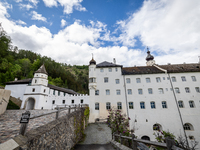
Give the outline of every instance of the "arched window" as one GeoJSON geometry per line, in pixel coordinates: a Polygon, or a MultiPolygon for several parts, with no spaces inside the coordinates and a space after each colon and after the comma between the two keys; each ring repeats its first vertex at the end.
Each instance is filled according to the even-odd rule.
{"type": "Polygon", "coordinates": [[[140,107],[141,109],[145,109],[145,102],[140,102],[140,107]]]}
{"type": "Polygon", "coordinates": [[[187,123],[186,123],[183,125],[185,131],[186,130],[194,130],[193,126],[191,124],[187,123]]]}
{"type": "Polygon", "coordinates": [[[162,128],[160,124],[154,124],[153,126],[153,130],[160,131],[158,130],[162,130],[162,128]]]}
{"type": "Polygon", "coordinates": [[[151,108],[151,109],[155,109],[156,108],[155,103],[154,101],[150,102],[151,108]]]}
{"type": "Polygon", "coordinates": [[[147,136],[142,136],[141,139],[150,141],[150,138],[147,136]]]}
{"type": "Polygon", "coordinates": [[[194,101],[189,101],[189,104],[190,108],[194,108],[195,106],[194,101]]]}

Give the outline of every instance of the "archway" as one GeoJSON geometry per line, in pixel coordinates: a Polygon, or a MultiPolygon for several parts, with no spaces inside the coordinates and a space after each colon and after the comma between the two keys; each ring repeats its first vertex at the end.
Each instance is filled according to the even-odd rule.
{"type": "Polygon", "coordinates": [[[147,136],[142,136],[141,139],[150,141],[150,138],[147,136]]]}
{"type": "Polygon", "coordinates": [[[26,106],[26,110],[33,110],[35,105],[35,100],[32,98],[28,98],[26,106]]]}

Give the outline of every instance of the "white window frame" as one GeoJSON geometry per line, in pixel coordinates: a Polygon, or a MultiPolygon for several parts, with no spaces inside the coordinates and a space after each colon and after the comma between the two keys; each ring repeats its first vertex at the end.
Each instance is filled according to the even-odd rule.
{"type": "Polygon", "coordinates": [[[136,78],[136,83],[141,83],[141,79],[140,78],[136,78]]]}
{"type": "Polygon", "coordinates": [[[99,110],[99,103],[97,101],[95,104],[95,110],[99,110]]]}
{"type": "Polygon", "coordinates": [[[164,94],[164,92],[163,88],[159,88],[158,90],[159,94],[164,94]]]}
{"type": "Polygon", "coordinates": [[[126,78],[126,83],[128,84],[132,83],[131,82],[130,78],[126,78]]]}
{"type": "Polygon", "coordinates": [[[165,101],[160,102],[162,103],[162,108],[165,109],[167,108],[167,102],[165,101]]]}
{"type": "Polygon", "coordinates": [[[99,95],[99,90],[95,90],[95,95],[99,95]]]}
{"type": "Polygon", "coordinates": [[[153,89],[152,88],[148,88],[148,94],[153,94],[153,89]]]}
{"type": "Polygon", "coordinates": [[[186,82],[186,77],[185,76],[181,76],[181,80],[184,82],[186,82]]]}
{"type": "Polygon", "coordinates": [[[157,83],[161,82],[161,78],[160,77],[156,77],[156,81],[157,83]]]}
{"type": "Polygon", "coordinates": [[[191,76],[192,80],[192,81],[196,82],[197,81],[195,76],[191,76]]]}
{"type": "Polygon", "coordinates": [[[171,77],[172,81],[172,82],[176,82],[176,77],[171,77]]]}
{"type": "Polygon", "coordinates": [[[186,93],[190,93],[190,91],[189,87],[186,87],[185,90],[186,93]]]}
{"type": "Polygon", "coordinates": [[[121,102],[117,102],[117,107],[118,111],[120,109],[122,109],[122,103],[121,102]]]}
{"type": "Polygon", "coordinates": [[[195,106],[194,101],[190,100],[189,103],[190,108],[195,108],[195,106]]]}
{"type": "Polygon", "coordinates": [[[195,87],[196,92],[199,93],[200,93],[200,88],[199,87],[195,87]]]}
{"type": "Polygon", "coordinates": [[[179,94],[180,92],[179,88],[176,87],[175,90],[175,92],[179,94]]]}
{"type": "Polygon", "coordinates": [[[143,90],[142,89],[138,89],[138,94],[141,95],[143,94],[143,90]]]}
{"type": "Polygon", "coordinates": [[[150,78],[146,78],[146,83],[151,83],[151,82],[150,78]]]}
{"type": "Polygon", "coordinates": [[[128,93],[128,95],[132,95],[132,89],[127,89],[128,93]]]}
{"type": "Polygon", "coordinates": [[[156,109],[156,105],[154,101],[151,101],[150,104],[151,105],[151,109],[156,109]]]}
{"type": "Polygon", "coordinates": [[[145,109],[145,102],[140,102],[140,107],[141,109],[145,109]]]}
{"type": "Polygon", "coordinates": [[[110,90],[108,89],[106,89],[106,95],[110,95],[110,90]]]}
{"type": "Polygon", "coordinates": [[[106,109],[109,110],[111,109],[111,103],[110,102],[106,102],[106,109]]]}
{"type": "Polygon", "coordinates": [[[178,101],[178,104],[179,108],[184,108],[184,106],[183,101],[179,100],[181,101],[178,101]]]}
{"type": "Polygon", "coordinates": [[[104,83],[108,83],[109,81],[108,77],[104,77],[104,83]]]}
{"type": "Polygon", "coordinates": [[[133,106],[133,102],[129,102],[129,109],[133,109],[134,107],[133,106]]]}
{"type": "Polygon", "coordinates": [[[121,95],[121,92],[118,88],[116,91],[116,95],[121,95]]]}
{"type": "Polygon", "coordinates": [[[104,69],[102,68],[100,68],[100,72],[104,72],[104,69]]]}
{"type": "Polygon", "coordinates": [[[108,72],[112,72],[112,68],[107,69],[110,71],[108,72]]]}
{"type": "Polygon", "coordinates": [[[115,79],[116,84],[120,84],[120,80],[119,79],[115,79]]]}

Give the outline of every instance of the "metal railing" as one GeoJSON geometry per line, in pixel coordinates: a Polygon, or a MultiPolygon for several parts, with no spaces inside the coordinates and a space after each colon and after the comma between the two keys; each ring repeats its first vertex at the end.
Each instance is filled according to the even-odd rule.
{"type": "Polygon", "coordinates": [[[131,144],[131,148],[134,150],[137,150],[138,142],[143,143],[148,145],[152,145],[158,147],[164,148],[168,150],[183,150],[183,149],[176,146],[175,145],[175,141],[172,139],[168,137],[167,139],[166,137],[166,143],[162,143],[158,142],[145,140],[139,139],[136,138],[134,134],[131,134],[131,137],[129,136],[130,137],[126,136],[122,136],[122,134],[117,134],[113,133],[112,135],[112,139],[115,141],[116,141],[116,137],[120,138],[119,139],[119,143],[122,144],[123,139],[131,140],[132,146],[131,144]]]}
{"type": "Polygon", "coordinates": [[[27,129],[29,121],[29,119],[33,119],[48,115],[55,113],[56,113],[56,115],[55,120],[59,118],[59,114],[61,111],[68,110],[68,113],[66,114],[70,114],[71,110],[75,110],[74,111],[78,110],[83,107],[88,107],[88,105],[86,104],[79,105],[81,104],[77,105],[64,105],[66,107],[62,107],[64,106],[62,105],[57,105],[55,109],[57,110],[53,110],[50,112],[42,114],[31,116],[30,111],[26,111],[25,113],[22,113],[22,118],[21,116],[20,125],[21,123],[19,134],[24,135],[27,129]]]}

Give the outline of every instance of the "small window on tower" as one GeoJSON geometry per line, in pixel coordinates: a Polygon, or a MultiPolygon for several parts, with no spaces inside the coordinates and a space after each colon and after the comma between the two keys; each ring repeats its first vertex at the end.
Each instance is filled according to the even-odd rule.
{"type": "Polygon", "coordinates": [[[35,88],[34,89],[33,87],[32,92],[35,92],[35,88]]]}
{"type": "Polygon", "coordinates": [[[35,83],[37,83],[37,80],[35,80],[35,83]]]}
{"type": "Polygon", "coordinates": [[[44,94],[46,91],[46,89],[44,89],[44,94]]]}

